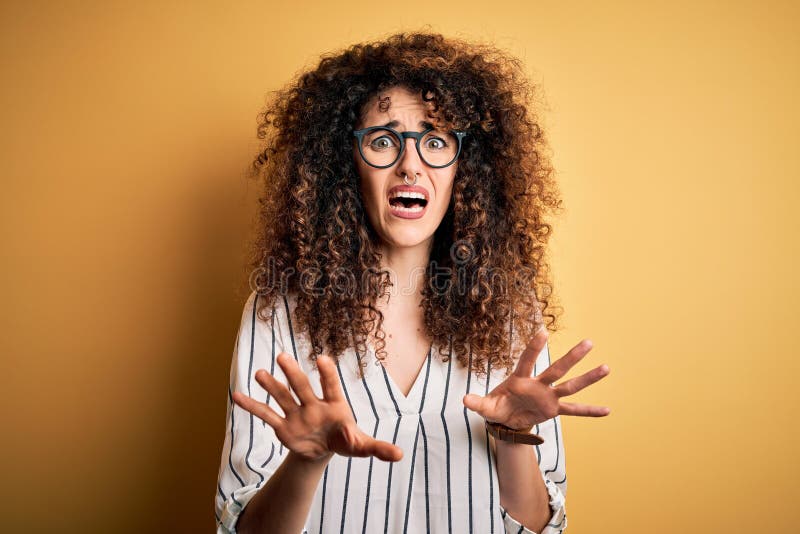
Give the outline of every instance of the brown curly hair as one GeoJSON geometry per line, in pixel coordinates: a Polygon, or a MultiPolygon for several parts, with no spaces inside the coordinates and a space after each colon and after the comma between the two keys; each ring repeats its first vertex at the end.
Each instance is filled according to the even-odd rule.
{"type": "Polygon", "coordinates": [[[255,239],[250,250],[251,287],[259,293],[258,315],[263,319],[281,293],[296,293],[295,330],[309,333],[312,360],[324,352],[337,359],[350,345],[363,355],[369,337],[376,339],[376,357],[386,358],[382,314],[374,304],[392,286],[387,273],[380,268],[376,234],[368,221],[358,187],[360,179],[353,160],[353,132],[362,117],[364,104],[378,92],[394,86],[408,87],[433,104],[430,115],[437,127],[468,131],[457,167],[450,206],[436,232],[422,296],[425,330],[447,362],[449,354],[481,376],[490,368],[505,367],[509,373],[520,350],[542,323],[555,332],[561,308],[554,306],[546,246],[552,230],[546,216],[560,210],[562,204],[548,154],[549,149],[533,107],[536,89],[524,74],[520,60],[491,45],[450,38],[431,32],[405,32],[324,55],[314,69],[300,74],[278,92],[259,116],[258,137],[266,142],[253,163],[251,177],[263,180],[255,239]]]}

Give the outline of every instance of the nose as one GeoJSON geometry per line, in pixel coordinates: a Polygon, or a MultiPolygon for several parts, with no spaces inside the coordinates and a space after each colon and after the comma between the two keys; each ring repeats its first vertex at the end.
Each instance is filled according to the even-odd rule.
{"type": "Polygon", "coordinates": [[[405,145],[405,150],[398,162],[396,168],[396,175],[401,178],[406,174],[413,182],[413,177],[417,174],[422,175],[424,166],[417,148],[416,144],[413,139],[407,139],[405,145]]]}

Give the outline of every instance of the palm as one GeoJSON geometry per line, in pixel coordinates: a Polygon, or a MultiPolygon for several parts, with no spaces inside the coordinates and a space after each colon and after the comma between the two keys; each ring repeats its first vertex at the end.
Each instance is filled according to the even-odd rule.
{"type": "Polygon", "coordinates": [[[558,405],[558,399],[553,393],[552,388],[540,382],[522,378],[512,375],[492,390],[485,398],[485,407],[492,417],[486,417],[491,421],[500,422],[512,428],[528,430],[536,424],[551,418],[557,415],[558,405]]]}
{"type": "Polygon", "coordinates": [[[309,460],[319,460],[337,454],[345,456],[375,456],[382,460],[397,461],[402,457],[402,450],[388,442],[376,440],[359,429],[348,404],[344,397],[331,359],[322,355],[317,360],[323,394],[323,399],[318,398],[311,388],[308,378],[293,359],[283,352],[277,360],[301,404],[295,401],[287,387],[264,370],[256,372],[256,379],[272,396],[284,412],[283,418],[268,405],[237,392],[233,394],[234,400],[240,407],[259,417],[272,427],[281,443],[290,450],[309,460]]]}
{"type": "Polygon", "coordinates": [[[291,450],[310,457],[322,455],[325,451],[346,456],[368,456],[368,450],[367,446],[372,438],[363,432],[357,425],[347,404],[343,402],[329,402],[327,407],[316,414],[309,415],[307,409],[305,415],[287,417],[288,427],[277,433],[278,437],[291,450]]]}
{"type": "Polygon", "coordinates": [[[327,451],[338,454],[349,455],[358,451],[358,440],[356,436],[362,432],[358,428],[347,405],[340,402],[329,402],[315,409],[297,410],[290,410],[285,417],[286,424],[276,430],[277,437],[288,448],[304,456],[313,457],[322,455],[327,451]]]}
{"type": "Polygon", "coordinates": [[[556,386],[550,385],[559,379],[592,349],[591,341],[585,340],[574,347],[564,356],[556,361],[538,376],[532,377],[533,366],[547,339],[547,329],[541,328],[523,352],[514,372],[484,397],[472,394],[466,395],[464,401],[465,406],[478,413],[489,421],[496,422],[517,430],[528,431],[535,425],[559,415],[572,415],[596,417],[608,415],[608,408],[559,401],[561,397],[573,394],[598,381],[609,374],[609,369],[604,364],[578,377],[566,381],[556,386]]]}

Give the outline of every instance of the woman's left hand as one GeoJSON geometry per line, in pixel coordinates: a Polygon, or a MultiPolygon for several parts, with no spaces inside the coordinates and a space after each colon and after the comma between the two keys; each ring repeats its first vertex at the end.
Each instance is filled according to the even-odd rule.
{"type": "Polygon", "coordinates": [[[489,421],[496,422],[517,430],[528,432],[535,425],[559,415],[569,415],[595,417],[607,416],[610,412],[610,408],[561,401],[560,398],[573,394],[609,375],[610,370],[607,365],[601,365],[582,375],[565,381],[557,385],[550,385],[562,377],[592,349],[591,340],[584,339],[540,374],[535,377],[531,376],[536,359],[545,345],[548,335],[547,329],[543,326],[534,336],[523,352],[513,373],[484,397],[473,394],[466,394],[463,399],[464,405],[489,421]]]}

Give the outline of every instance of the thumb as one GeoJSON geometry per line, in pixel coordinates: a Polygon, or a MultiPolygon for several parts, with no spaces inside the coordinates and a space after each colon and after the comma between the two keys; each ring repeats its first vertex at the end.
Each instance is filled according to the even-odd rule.
{"type": "Polygon", "coordinates": [[[377,440],[373,438],[370,438],[365,444],[364,450],[368,455],[377,457],[379,459],[385,461],[399,461],[403,456],[403,452],[401,448],[388,442],[377,440]]]}
{"type": "Polygon", "coordinates": [[[463,404],[469,409],[483,416],[485,408],[485,398],[474,394],[469,393],[463,397],[463,404]]]}

